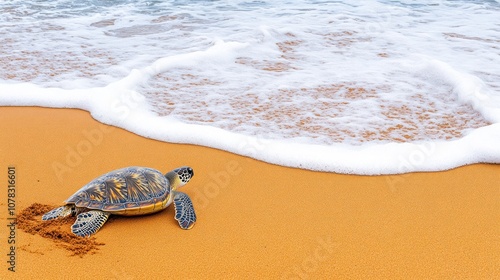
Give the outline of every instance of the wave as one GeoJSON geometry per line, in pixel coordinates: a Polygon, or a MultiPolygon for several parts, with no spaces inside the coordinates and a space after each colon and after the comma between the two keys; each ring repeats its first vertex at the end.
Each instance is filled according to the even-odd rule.
{"type": "Polygon", "coordinates": [[[247,43],[219,41],[208,49],[162,58],[143,68],[134,70],[127,76],[106,86],[82,89],[67,89],[43,87],[28,83],[18,83],[10,82],[0,84],[0,99],[3,106],[39,106],[61,108],[77,108],[89,111],[94,118],[104,123],[117,126],[146,137],[169,142],[201,145],[219,149],[279,165],[321,171],[355,174],[392,174],[419,171],[430,171],[443,170],[467,164],[482,162],[500,163],[500,157],[500,98],[488,90],[483,81],[474,76],[457,71],[447,64],[437,60],[420,57],[417,73],[440,80],[452,88],[452,92],[461,103],[469,104],[492,124],[473,129],[464,136],[453,140],[427,140],[401,143],[372,141],[355,145],[343,143],[333,143],[325,145],[303,143],[289,139],[272,139],[232,132],[215,126],[187,123],[174,117],[160,116],[151,110],[152,105],[145,96],[137,91],[151,79],[162,73],[176,69],[225,64],[233,64],[236,59],[250,47],[247,43]]]}

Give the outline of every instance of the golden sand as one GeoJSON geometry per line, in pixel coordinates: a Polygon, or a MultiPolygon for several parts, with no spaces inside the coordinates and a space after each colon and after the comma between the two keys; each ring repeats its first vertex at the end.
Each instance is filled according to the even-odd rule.
{"type": "Polygon", "coordinates": [[[17,216],[17,228],[24,232],[34,235],[38,235],[45,238],[49,239],[54,242],[59,246],[71,252],[72,255],[83,256],[90,253],[94,253],[102,243],[96,242],[95,237],[85,238],[81,238],[71,232],[70,227],[75,221],[77,217],[67,217],[60,219],[45,221],[41,220],[42,215],[55,208],[55,206],[46,205],[38,203],[34,203],[21,211],[17,216]]]}
{"type": "MultiPolygon", "coordinates": [[[[0,256],[0,279],[151,279],[182,278],[200,279],[495,279],[500,273],[500,166],[483,164],[468,166],[444,172],[407,174],[391,176],[360,176],[313,172],[276,166],[214,149],[190,145],[169,144],[144,138],[123,130],[100,124],[85,111],[66,109],[0,107],[0,177],[4,177],[0,194],[0,256]],[[25,232],[18,227],[15,233],[15,272],[8,271],[10,246],[4,237],[8,235],[7,175],[8,166],[16,166],[16,215],[33,204],[58,205],[90,180],[109,171],[130,165],[149,166],[166,172],[178,166],[189,165],[195,170],[195,177],[182,189],[193,198],[198,218],[197,224],[189,231],[180,230],[171,208],[153,215],[138,217],[117,217],[108,223],[94,236],[99,248],[92,253],[76,256],[55,239],[25,232]]],[[[69,232],[70,223],[62,223],[59,230],[69,232]]]]}

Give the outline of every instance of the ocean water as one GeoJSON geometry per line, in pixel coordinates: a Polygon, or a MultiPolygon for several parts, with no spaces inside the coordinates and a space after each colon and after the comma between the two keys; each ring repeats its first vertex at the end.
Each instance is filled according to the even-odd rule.
{"type": "Polygon", "coordinates": [[[444,170],[477,162],[500,163],[500,1],[392,1],[386,0],[346,1],[206,1],[84,0],[12,0],[0,2],[0,106],[37,106],[85,109],[98,121],[120,127],[143,136],[163,141],[204,145],[280,165],[322,171],[358,174],[394,174],[407,172],[444,170]]]}

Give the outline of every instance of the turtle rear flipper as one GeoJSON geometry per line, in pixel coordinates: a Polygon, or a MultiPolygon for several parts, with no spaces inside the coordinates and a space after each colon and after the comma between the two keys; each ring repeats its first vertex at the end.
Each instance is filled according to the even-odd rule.
{"type": "Polygon", "coordinates": [[[72,207],[68,205],[64,205],[64,206],[59,207],[52,210],[46,213],[42,216],[42,220],[47,221],[45,220],[50,220],[58,218],[60,218],[68,216],[72,214],[72,207]]]}
{"type": "Polygon", "coordinates": [[[102,211],[96,210],[92,210],[87,212],[82,213],[77,216],[77,220],[75,222],[71,227],[74,234],[82,237],[86,237],[91,235],[97,232],[103,225],[107,220],[110,214],[102,211]]]}
{"type": "Polygon", "coordinates": [[[191,229],[194,225],[196,221],[196,216],[192,202],[190,198],[187,194],[180,192],[174,192],[175,197],[174,198],[175,214],[176,212],[175,218],[179,224],[182,229],[191,229]]]}

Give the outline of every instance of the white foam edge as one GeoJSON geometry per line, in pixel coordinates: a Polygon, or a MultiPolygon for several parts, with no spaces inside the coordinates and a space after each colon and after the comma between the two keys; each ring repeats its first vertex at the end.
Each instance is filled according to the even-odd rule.
{"type": "Polygon", "coordinates": [[[473,76],[458,72],[444,63],[436,60],[428,61],[431,68],[439,70],[440,74],[452,84],[456,85],[455,90],[461,100],[473,104],[474,108],[489,118],[494,124],[473,130],[463,138],[451,141],[430,141],[415,143],[389,143],[383,144],[369,143],[358,146],[339,144],[329,146],[293,143],[286,141],[264,139],[234,133],[210,126],[183,123],[169,117],[158,117],[146,109],[147,105],[144,97],[131,89],[152,76],[174,67],[183,67],[208,61],[217,61],[221,59],[233,59],[239,49],[245,48],[247,44],[218,42],[208,50],[162,58],[145,68],[133,70],[128,76],[121,80],[101,88],[70,90],[54,88],[43,88],[27,83],[5,83],[0,85],[0,105],[9,106],[35,106],[84,109],[90,112],[93,118],[103,123],[119,127],[148,138],[174,143],[192,144],[210,147],[249,157],[266,162],[283,166],[319,171],[365,175],[398,174],[410,172],[431,171],[440,171],[475,163],[500,163],[500,140],[499,105],[498,99],[483,91],[485,86],[473,76]]]}

